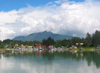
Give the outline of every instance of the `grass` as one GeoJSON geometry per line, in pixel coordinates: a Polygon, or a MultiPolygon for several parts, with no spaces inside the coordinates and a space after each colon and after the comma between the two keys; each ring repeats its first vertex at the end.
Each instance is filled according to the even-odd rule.
{"type": "Polygon", "coordinates": [[[1,52],[3,50],[6,50],[6,48],[0,48],[1,52]]]}
{"type": "Polygon", "coordinates": [[[75,51],[79,49],[77,49],[72,49],[72,51],[75,51]]]}
{"type": "Polygon", "coordinates": [[[76,49],[72,49],[73,51],[78,50],[82,48],[85,48],[82,50],[87,51],[93,51],[90,49],[94,49],[97,51],[100,51],[100,49],[95,49],[96,48],[94,47],[79,47],[76,49]]]}
{"type": "Polygon", "coordinates": [[[100,51],[100,49],[96,49],[96,51],[100,51]]]}

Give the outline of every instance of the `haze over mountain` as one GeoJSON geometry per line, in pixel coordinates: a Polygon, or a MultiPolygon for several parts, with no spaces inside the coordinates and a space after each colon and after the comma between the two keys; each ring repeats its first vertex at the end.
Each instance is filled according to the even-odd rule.
{"type": "Polygon", "coordinates": [[[28,41],[34,41],[34,40],[38,41],[42,41],[43,39],[47,39],[49,37],[53,38],[55,40],[60,40],[67,39],[71,39],[73,37],[71,36],[65,35],[55,34],[51,32],[43,31],[45,32],[33,33],[32,34],[25,36],[18,36],[13,39],[13,40],[17,40],[28,41]]]}

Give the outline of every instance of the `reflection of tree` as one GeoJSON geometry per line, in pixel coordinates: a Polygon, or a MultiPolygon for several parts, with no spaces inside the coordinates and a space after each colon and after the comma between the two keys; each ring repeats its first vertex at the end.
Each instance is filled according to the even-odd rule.
{"type": "MultiPolygon", "coordinates": [[[[56,60],[63,59],[72,59],[74,61],[86,60],[89,67],[90,66],[91,66],[92,61],[94,65],[96,65],[97,68],[100,68],[100,55],[95,52],[82,52],[84,53],[79,52],[75,53],[69,52],[63,51],[65,52],[61,52],[47,53],[49,52],[42,53],[38,55],[34,52],[32,53],[26,53],[20,54],[22,53],[14,54],[3,54],[4,57],[12,57],[13,56],[15,58],[19,58],[24,59],[28,58],[30,61],[30,56],[31,58],[35,58],[38,60],[36,60],[37,62],[42,61],[48,60],[51,61],[55,59],[56,58],[58,59],[56,60]],[[80,55],[83,54],[82,56],[80,55]]],[[[31,60],[32,61],[34,59],[31,60]]]]}
{"type": "Polygon", "coordinates": [[[1,55],[0,53],[0,57],[1,59],[1,55]]]}
{"type": "Polygon", "coordinates": [[[96,53],[94,53],[93,57],[93,61],[97,68],[100,68],[100,55],[99,55],[96,53]]]}
{"type": "Polygon", "coordinates": [[[84,57],[86,60],[88,64],[89,67],[91,64],[92,61],[94,65],[95,64],[97,68],[100,68],[100,55],[99,55],[95,52],[84,52],[84,57]]]}
{"type": "Polygon", "coordinates": [[[84,53],[86,54],[84,55],[88,64],[88,66],[91,66],[92,58],[93,60],[91,53],[92,52],[86,52],[88,53],[84,53]]]}
{"type": "Polygon", "coordinates": [[[46,53],[41,54],[44,59],[47,58],[49,60],[53,60],[54,58],[54,53],[50,53],[46,52],[46,53]]]}

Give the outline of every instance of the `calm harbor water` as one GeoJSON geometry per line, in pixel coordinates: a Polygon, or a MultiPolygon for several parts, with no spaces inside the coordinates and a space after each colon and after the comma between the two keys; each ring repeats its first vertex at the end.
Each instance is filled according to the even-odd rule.
{"type": "Polygon", "coordinates": [[[76,53],[68,52],[63,52],[47,53],[38,53],[34,52],[36,53],[29,53],[25,54],[27,53],[21,54],[0,54],[0,73],[100,73],[100,53],[96,52],[80,52],[76,53]]]}

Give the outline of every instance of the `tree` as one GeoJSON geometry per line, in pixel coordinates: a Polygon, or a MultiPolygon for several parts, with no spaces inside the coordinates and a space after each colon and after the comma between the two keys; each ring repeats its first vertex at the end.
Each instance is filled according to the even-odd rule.
{"type": "Polygon", "coordinates": [[[83,37],[81,40],[81,41],[83,44],[83,46],[86,46],[85,40],[86,41],[83,37]]]}
{"type": "Polygon", "coordinates": [[[2,41],[0,41],[0,48],[4,48],[4,45],[2,41]]]}
{"type": "Polygon", "coordinates": [[[53,40],[50,36],[48,39],[44,39],[42,40],[42,44],[47,46],[52,45],[54,45],[54,38],[53,40]]]}
{"type": "Polygon", "coordinates": [[[8,39],[2,41],[4,42],[2,43],[6,44],[10,44],[11,41],[12,43],[12,40],[8,39]]]}
{"type": "Polygon", "coordinates": [[[92,38],[90,34],[89,35],[89,31],[86,36],[86,40],[85,38],[86,42],[87,47],[88,46],[91,46],[92,44],[92,38]]]}
{"type": "Polygon", "coordinates": [[[61,40],[56,40],[55,43],[55,47],[61,47],[61,40]]]}
{"type": "Polygon", "coordinates": [[[44,38],[42,41],[42,45],[46,45],[46,40],[44,38]]]}
{"type": "Polygon", "coordinates": [[[92,37],[92,45],[96,47],[98,45],[100,45],[100,31],[96,30],[92,37]]]}

